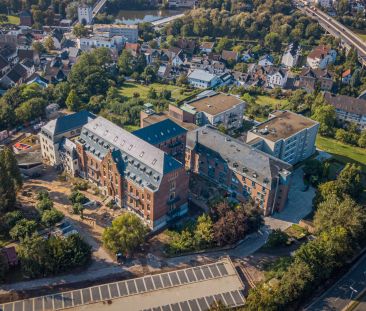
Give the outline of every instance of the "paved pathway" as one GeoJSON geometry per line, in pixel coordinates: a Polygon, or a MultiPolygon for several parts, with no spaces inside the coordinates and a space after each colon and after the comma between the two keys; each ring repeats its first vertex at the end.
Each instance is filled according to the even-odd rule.
{"type": "MultiPolygon", "coordinates": [[[[3,285],[0,290],[0,294],[4,294],[10,291],[18,291],[34,289],[48,286],[87,281],[93,281],[117,274],[120,277],[131,275],[131,273],[138,274],[143,274],[143,267],[137,259],[134,265],[128,267],[105,263],[105,267],[102,268],[99,263],[96,265],[92,265],[84,272],[77,274],[70,274],[49,278],[38,279],[10,284],[3,285]]],[[[229,250],[189,255],[167,259],[163,259],[155,257],[148,257],[147,262],[147,267],[150,273],[161,270],[159,266],[178,267],[184,265],[189,265],[193,262],[203,262],[213,260],[225,255],[229,255],[235,257],[245,257],[253,253],[263,245],[264,245],[268,237],[268,231],[265,227],[259,232],[251,235],[241,244],[234,249],[229,250]]]]}

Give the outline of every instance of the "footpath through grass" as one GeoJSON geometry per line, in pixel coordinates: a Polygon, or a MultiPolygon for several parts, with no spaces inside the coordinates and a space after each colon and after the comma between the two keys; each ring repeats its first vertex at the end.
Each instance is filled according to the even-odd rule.
{"type": "Polygon", "coordinates": [[[362,170],[366,173],[366,149],[348,145],[342,143],[334,139],[330,138],[323,137],[318,135],[316,142],[316,147],[332,155],[337,161],[344,163],[353,162],[362,166],[362,170]]]}

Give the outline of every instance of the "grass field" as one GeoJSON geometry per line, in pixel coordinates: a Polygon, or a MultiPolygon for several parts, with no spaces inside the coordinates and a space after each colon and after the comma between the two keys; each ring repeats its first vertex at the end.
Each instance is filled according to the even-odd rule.
{"type": "Polygon", "coordinates": [[[353,32],[360,38],[364,41],[366,42],[366,30],[352,29],[353,32]]]}
{"type": "Polygon", "coordinates": [[[256,99],[256,103],[259,105],[268,105],[272,106],[273,109],[278,109],[285,104],[286,104],[289,102],[285,99],[278,99],[263,95],[259,95],[256,99]]]}
{"type": "Polygon", "coordinates": [[[148,86],[130,82],[127,82],[122,85],[121,90],[121,94],[125,96],[131,98],[135,92],[140,94],[140,98],[145,99],[147,99],[147,95],[150,88],[154,88],[158,95],[161,91],[166,90],[170,90],[172,93],[172,98],[174,101],[178,101],[182,100],[187,97],[193,92],[189,91],[184,91],[182,95],[180,91],[184,89],[183,88],[178,86],[155,83],[148,85],[148,86]]]}
{"type": "Polygon", "coordinates": [[[19,25],[20,21],[20,20],[18,16],[8,15],[8,22],[6,22],[12,24],[16,25],[19,25]]]}
{"type": "Polygon", "coordinates": [[[322,137],[318,135],[316,142],[316,146],[320,149],[329,153],[338,161],[344,163],[353,162],[358,164],[362,166],[363,171],[366,172],[366,149],[356,147],[344,144],[333,139],[329,138],[322,137]]]}

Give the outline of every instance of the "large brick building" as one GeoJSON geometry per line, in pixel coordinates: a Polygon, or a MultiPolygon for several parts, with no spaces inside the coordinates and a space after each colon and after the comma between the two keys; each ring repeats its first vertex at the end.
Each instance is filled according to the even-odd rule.
{"type": "Polygon", "coordinates": [[[84,178],[96,184],[104,194],[110,196],[118,205],[138,214],[152,230],[156,230],[166,225],[174,218],[187,212],[188,187],[189,179],[183,164],[179,162],[171,156],[147,142],[128,132],[102,117],[97,118],[83,126],[79,138],[75,141],[79,162],[79,175],[84,178]]]}
{"type": "Polygon", "coordinates": [[[285,207],[291,179],[291,165],[231,137],[220,132],[216,129],[210,126],[205,126],[188,133],[187,137],[186,158],[186,168],[192,172],[210,180],[227,190],[232,197],[244,202],[250,198],[254,200],[259,207],[263,210],[263,215],[269,215],[276,211],[280,211],[285,207]]]}

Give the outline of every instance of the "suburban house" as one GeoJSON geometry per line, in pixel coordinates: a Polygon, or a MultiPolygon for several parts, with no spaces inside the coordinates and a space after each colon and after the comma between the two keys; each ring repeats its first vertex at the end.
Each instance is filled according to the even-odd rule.
{"type": "Polygon", "coordinates": [[[146,127],[138,129],[132,133],[136,136],[145,141],[162,150],[176,159],[182,163],[184,163],[184,156],[185,152],[186,138],[187,130],[179,125],[175,122],[170,119],[166,119],[146,127]]]}
{"type": "Polygon", "coordinates": [[[244,202],[252,199],[258,206],[262,210],[264,215],[269,215],[283,209],[286,203],[290,184],[292,166],[270,155],[256,149],[249,145],[224,134],[211,126],[207,125],[187,133],[186,160],[186,168],[192,172],[213,182],[219,187],[224,188],[232,198],[244,202]]]}
{"type": "Polygon", "coordinates": [[[316,47],[311,51],[307,57],[307,64],[310,68],[315,69],[319,68],[321,69],[325,69],[329,64],[333,64],[336,60],[337,52],[329,46],[325,45],[321,45],[316,47]]]}
{"type": "Polygon", "coordinates": [[[366,100],[360,98],[356,98],[344,95],[334,95],[328,92],[324,93],[324,98],[327,103],[335,107],[337,119],[342,122],[350,122],[355,124],[362,130],[366,130],[366,100]]]}
{"type": "Polygon", "coordinates": [[[223,50],[221,54],[221,59],[227,62],[230,61],[237,62],[239,58],[239,53],[234,51],[224,50],[223,50]]]}
{"type": "Polygon", "coordinates": [[[194,87],[198,88],[202,88],[202,89],[214,87],[220,84],[220,79],[217,75],[213,74],[210,73],[204,70],[198,69],[196,69],[189,73],[187,77],[189,84],[190,84],[194,87]]]}
{"type": "Polygon", "coordinates": [[[209,53],[213,52],[213,48],[215,43],[213,42],[202,42],[200,46],[200,48],[201,52],[205,53],[209,53]]]}
{"type": "Polygon", "coordinates": [[[273,88],[278,87],[283,88],[287,82],[288,74],[287,70],[286,70],[282,68],[270,67],[267,71],[267,86],[271,88],[273,88]]]}
{"type": "Polygon", "coordinates": [[[299,57],[301,53],[301,48],[299,44],[295,43],[291,43],[287,48],[282,57],[281,64],[286,67],[289,68],[295,67],[297,65],[299,57]]]}
{"type": "Polygon", "coordinates": [[[299,80],[297,83],[297,87],[304,89],[308,92],[313,92],[317,88],[323,91],[330,91],[333,86],[333,78],[334,74],[326,69],[321,69],[303,68],[299,76],[299,80]]]}
{"type": "Polygon", "coordinates": [[[293,165],[310,157],[316,151],[315,141],[319,126],[319,123],[303,116],[289,111],[273,111],[270,115],[268,120],[254,127],[252,130],[248,131],[247,138],[247,143],[258,149],[271,155],[281,160],[293,165]]]}
{"type": "Polygon", "coordinates": [[[272,56],[268,54],[265,55],[259,58],[258,65],[264,67],[269,66],[273,66],[274,64],[274,60],[273,56],[272,56]]]}
{"type": "Polygon", "coordinates": [[[351,69],[349,69],[345,70],[342,74],[342,83],[345,84],[349,84],[350,81],[352,77],[352,74],[351,69]]]}
{"type": "Polygon", "coordinates": [[[137,215],[153,230],[157,230],[168,224],[175,218],[186,213],[188,209],[187,203],[188,197],[188,185],[189,177],[185,170],[184,165],[163,151],[102,117],[98,117],[84,125],[79,136],[75,141],[79,164],[79,175],[97,185],[101,190],[103,194],[109,196],[118,206],[128,209],[137,215]]]}

